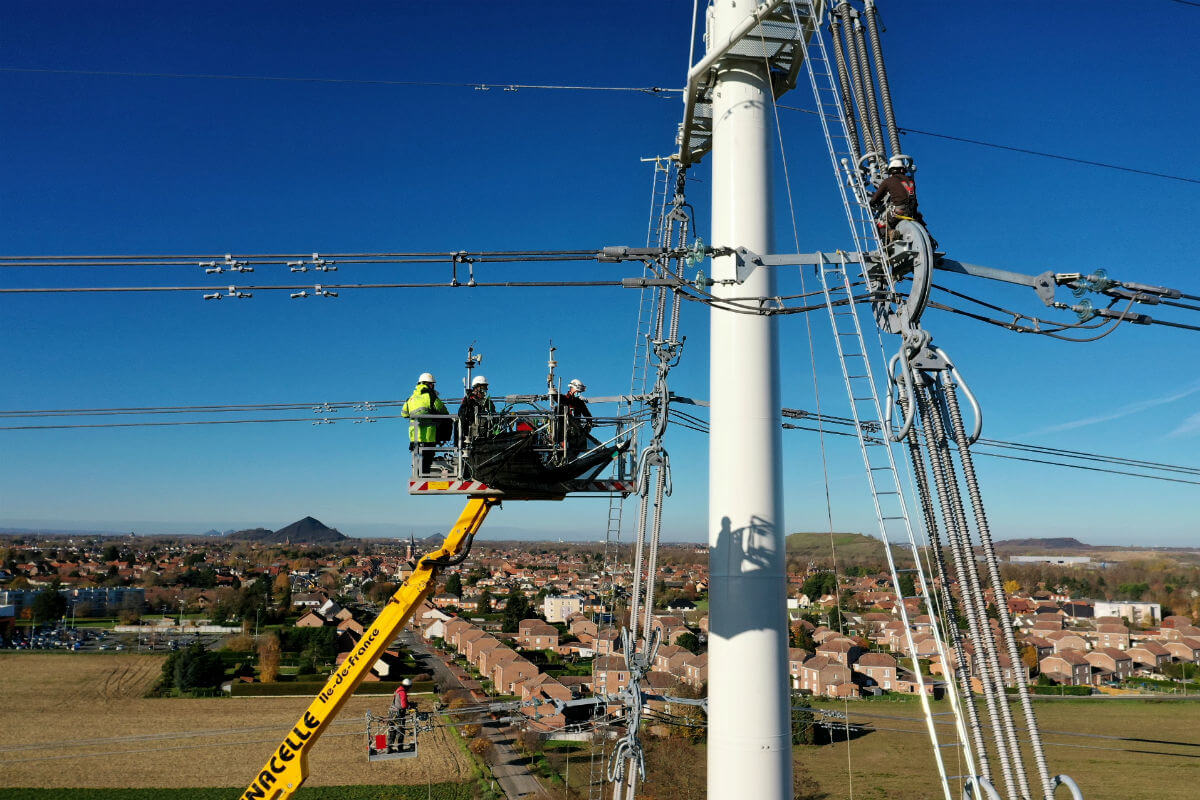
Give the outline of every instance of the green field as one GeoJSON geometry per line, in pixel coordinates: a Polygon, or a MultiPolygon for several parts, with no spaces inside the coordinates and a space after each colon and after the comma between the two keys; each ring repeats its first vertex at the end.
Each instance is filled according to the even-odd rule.
{"type": "MultiPolygon", "coordinates": [[[[1187,701],[1058,699],[1037,701],[1035,707],[1051,773],[1073,776],[1088,800],[1130,800],[1152,796],[1158,800],[1195,800],[1200,778],[1200,703],[1187,701]]],[[[824,707],[850,711],[851,721],[873,725],[875,731],[855,740],[816,747],[795,748],[800,769],[831,799],[849,797],[852,777],[853,796],[859,800],[917,800],[937,796],[934,765],[918,702],[858,702],[846,704],[820,703],[824,707]]],[[[947,766],[950,774],[957,774],[957,764],[951,754],[947,766]]],[[[947,710],[944,703],[935,703],[935,712],[947,710]]],[[[951,729],[941,726],[942,735],[948,737],[951,729]]]]}
{"type": "MultiPolygon", "coordinates": [[[[801,532],[790,534],[786,537],[786,548],[788,557],[828,564],[832,558],[833,548],[836,548],[837,560],[840,565],[851,564],[883,564],[884,554],[881,542],[876,538],[857,533],[836,532],[832,534],[828,533],[801,532]]],[[[907,549],[893,545],[894,557],[899,561],[912,562],[907,549]]]]}

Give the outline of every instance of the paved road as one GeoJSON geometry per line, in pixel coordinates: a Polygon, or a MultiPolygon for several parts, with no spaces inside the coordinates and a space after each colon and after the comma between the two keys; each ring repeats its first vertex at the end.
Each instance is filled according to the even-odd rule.
{"type": "MultiPolygon", "coordinates": [[[[487,759],[492,772],[509,800],[532,797],[543,797],[548,794],[537,778],[529,772],[526,759],[518,754],[513,746],[513,734],[496,721],[482,725],[482,732],[493,744],[493,750],[487,759]]],[[[397,638],[398,642],[409,651],[420,664],[421,668],[432,673],[439,688],[463,688],[459,681],[440,658],[435,655],[413,631],[403,631],[397,638]]]]}

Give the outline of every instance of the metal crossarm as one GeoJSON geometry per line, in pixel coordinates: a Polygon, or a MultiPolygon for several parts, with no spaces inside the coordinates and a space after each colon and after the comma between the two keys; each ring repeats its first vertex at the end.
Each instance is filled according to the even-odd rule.
{"type": "Polygon", "coordinates": [[[786,0],[768,0],[746,17],[745,21],[725,42],[709,42],[708,54],[690,69],[684,95],[685,111],[678,138],[680,164],[684,167],[699,162],[712,146],[712,93],[717,81],[717,73],[732,60],[751,59],[760,65],[765,59],[769,64],[773,95],[777,98],[795,86],[803,60],[804,41],[812,34],[825,9],[826,2],[790,2],[786,0]],[[802,29],[802,34],[797,37],[797,28],[802,29]]]}

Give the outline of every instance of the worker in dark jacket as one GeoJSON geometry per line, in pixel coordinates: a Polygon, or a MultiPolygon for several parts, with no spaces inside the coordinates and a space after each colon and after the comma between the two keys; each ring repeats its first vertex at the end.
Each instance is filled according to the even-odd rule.
{"type": "Polygon", "coordinates": [[[479,437],[485,437],[494,433],[496,422],[494,418],[496,411],[495,406],[488,393],[488,382],[485,376],[474,376],[469,390],[461,402],[458,413],[461,433],[464,442],[479,437]]]}
{"type": "Polygon", "coordinates": [[[431,373],[426,372],[421,374],[411,396],[404,403],[401,413],[403,417],[412,420],[410,424],[410,451],[421,449],[420,475],[428,478],[435,452],[435,445],[451,440],[452,426],[449,420],[430,420],[427,415],[448,415],[448,409],[438,395],[435,388],[436,381],[431,373]]]}
{"type": "Polygon", "coordinates": [[[886,226],[886,240],[890,242],[897,224],[902,219],[910,219],[925,226],[923,215],[919,212],[914,179],[908,173],[906,157],[898,155],[891,158],[888,168],[889,175],[881,182],[869,202],[878,215],[882,211],[884,215],[883,222],[886,226]],[[887,201],[885,208],[884,203],[885,197],[887,201]]]}
{"type": "Polygon", "coordinates": [[[579,379],[573,379],[568,386],[568,393],[564,396],[559,396],[557,412],[565,426],[565,439],[569,456],[586,449],[588,434],[592,426],[592,416],[586,400],[581,396],[586,387],[579,379]]]}

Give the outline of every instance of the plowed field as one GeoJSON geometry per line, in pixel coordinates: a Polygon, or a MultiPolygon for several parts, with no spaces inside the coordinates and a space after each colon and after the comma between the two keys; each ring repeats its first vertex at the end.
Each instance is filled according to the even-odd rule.
{"type": "MultiPolygon", "coordinates": [[[[142,696],[161,673],[162,656],[67,654],[0,654],[0,787],[88,787],[109,788],[245,786],[307,706],[309,698],[295,697],[183,699],[149,699],[142,696]]],[[[444,728],[421,736],[419,758],[367,764],[365,757],[364,711],[384,712],[388,697],[354,697],[311,752],[309,786],[361,784],[418,784],[462,781],[471,775],[471,765],[444,728]]],[[[427,705],[429,698],[417,696],[418,704],[427,705]]]]}

